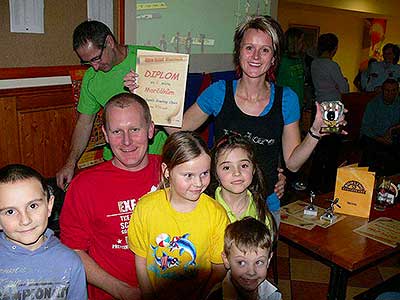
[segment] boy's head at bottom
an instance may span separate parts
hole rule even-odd
[[[272,244],[271,233],[265,224],[251,217],[247,217],[239,221],[229,224],[225,230],[224,249],[222,256],[225,267],[231,271],[231,280],[236,288],[245,292],[255,292],[260,284],[266,279],[267,271],[272,255]]]
[[[36,171],[29,167],[22,165],[15,164],[13,165],[8,165],[0,169],[0,228],[4,233],[7,239],[20,246],[32,251],[37,249],[43,244],[45,239],[44,234],[47,228],[48,222],[48,218],[51,214],[54,201],[54,197],[50,192],[48,187],[43,177]]]

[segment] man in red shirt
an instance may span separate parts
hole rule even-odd
[[[127,230],[132,213],[139,198],[149,192],[156,189],[160,179],[160,171],[161,157],[147,154],[148,140],[152,138],[154,133],[154,126],[147,103],[140,96],[132,94],[119,94],[110,99],[105,108],[104,113],[103,132],[114,154],[114,158],[80,173],[74,178],[68,189],[60,217],[61,239],[63,243],[76,251],[83,261],[85,268],[89,285],[89,298],[97,300],[110,299],[140,299],[140,293],[135,271],[134,255],[129,249],[127,243]]]

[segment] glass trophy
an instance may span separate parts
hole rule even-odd
[[[339,133],[341,132],[341,128],[339,122],[342,118],[344,111],[344,106],[342,102],[338,101],[325,101],[320,104],[323,121],[325,126],[321,128],[320,133]]]
[[[334,213],[334,207],[335,205],[339,207],[340,208],[341,206],[337,203],[339,202],[339,198],[334,199],[336,200],[328,200],[331,202],[330,207],[328,207],[325,211],[323,215],[321,215],[320,220],[323,220],[328,221],[332,224],[337,218],[337,217]]]
[[[312,190],[310,193],[310,203],[304,208],[304,212],[303,212],[305,216],[317,216],[318,212],[318,208],[314,206],[313,201],[314,203],[315,195],[315,194]]]

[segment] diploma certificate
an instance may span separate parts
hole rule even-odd
[[[146,100],[150,108],[153,121],[157,125],[176,127],[182,127],[184,102],[189,58],[188,54],[175,53],[143,50],[138,50],[137,57],[136,72],[139,74],[138,81],[139,88],[134,92]]]

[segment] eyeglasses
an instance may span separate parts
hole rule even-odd
[[[101,51],[99,55],[94,57],[88,61],[85,61],[81,59],[80,63],[82,64],[80,65],[92,65],[94,63],[99,63],[101,61],[104,49],[106,48],[106,44],[107,38],[106,38],[103,43],[102,48],[101,46]]]

